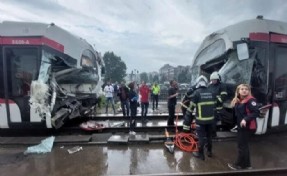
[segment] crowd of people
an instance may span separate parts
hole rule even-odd
[[[226,100],[227,94],[226,86],[221,82],[221,78],[218,72],[213,72],[210,76],[209,80],[203,75],[199,76],[192,87],[186,92],[181,101],[181,107],[184,119],[183,124],[183,133],[191,133],[191,127],[192,123],[196,123],[196,133],[198,137],[198,152],[193,152],[193,156],[202,160],[205,160],[205,150],[208,157],[213,157],[212,142],[212,137],[217,137],[216,130],[216,125],[222,121],[221,112],[223,108],[223,102]],[[158,109],[158,101],[160,94],[160,86],[155,82],[150,88],[143,80],[140,86],[133,82],[129,83],[128,86],[123,82],[118,86],[112,86],[109,81],[105,86],[104,90],[106,98],[106,114],[110,103],[115,114],[114,100],[113,96],[117,96],[120,102],[123,115],[130,118],[129,124],[130,128],[129,133],[131,135],[135,135],[137,108],[141,107],[141,119],[143,124],[148,122],[147,116],[149,105],[149,100],[152,99],[152,109],[153,111]],[[231,104],[234,110],[238,129],[238,135],[237,139],[238,147],[238,155],[237,160],[233,163],[229,163],[228,167],[235,170],[242,169],[250,169],[251,167],[250,157],[248,143],[249,135],[254,131],[251,127],[251,122],[255,120],[255,118],[259,116],[259,112],[256,100],[251,94],[251,89],[249,85],[245,84],[240,84],[237,88]],[[175,110],[177,103],[178,91],[178,86],[176,80],[171,80],[169,90],[168,88],[167,105],[168,113],[167,126],[175,126]]]
[[[116,114],[115,105],[115,99],[119,100],[121,105],[121,110],[124,117],[130,117],[130,134],[135,136],[136,132],[134,130],[136,123],[137,107],[141,107],[141,120],[143,124],[148,122],[147,116],[149,105],[149,100],[152,99],[152,107],[153,111],[158,110],[158,98],[160,94],[160,86],[155,82],[150,88],[146,85],[145,81],[142,81],[141,85],[138,85],[134,82],[132,82],[127,85],[123,81],[119,86],[116,82],[113,86],[109,80],[103,87],[103,90],[105,95],[106,109],[106,114],[108,114],[109,105],[111,105],[113,110],[114,114]]]

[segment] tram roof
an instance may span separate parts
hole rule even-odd
[[[226,27],[219,30],[207,36],[203,41],[196,53],[194,58],[195,58],[199,55],[202,50],[211,44],[220,39],[223,39],[225,43],[226,49],[226,51],[233,48],[233,42],[235,41],[239,41],[243,38],[249,38],[249,34],[252,33],[267,33],[265,34],[274,33],[283,34],[287,35],[287,23],[285,22],[272,20],[262,19],[249,19],[251,20],[246,20]]]
[[[80,59],[82,54],[84,50],[88,49],[94,52],[96,52],[95,51],[91,45],[85,40],[75,35],[74,35],[58,26],[52,23],[50,24],[31,22],[21,22],[3,21],[0,25],[0,37],[36,37],[40,36],[45,37],[58,43],[64,46],[64,53],[75,59]]]

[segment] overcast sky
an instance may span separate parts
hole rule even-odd
[[[53,22],[57,25],[87,40],[89,43],[94,45],[96,50],[103,54],[107,51],[113,51],[116,55],[120,56],[127,66],[129,72],[134,69],[144,72],[158,71],[160,67],[167,63],[173,66],[182,65],[190,65],[192,59],[202,40],[209,34],[219,29],[243,20],[256,18],[257,15],[262,15],[267,19],[279,20],[287,22],[287,1],[283,0],[0,0],[0,21],[24,21],[49,23]]]

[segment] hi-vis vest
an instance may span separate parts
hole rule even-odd
[[[152,88],[152,92],[154,95],[158,95],[160,91],[160,86],[158,85],[153,85]]]
[[[193,110],[196,106],[196,123],[199,124],[209,124],[213,123],[214,117],[214,113],[216,106],[216,98],[212,92],[209,88],[201,87],[195,91],[191,99],[190,109]]]

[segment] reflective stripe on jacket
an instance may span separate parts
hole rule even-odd
[[[216,106],[215,100],[215,96],[214,95],[210,89],[205,87],[200,87],[200,88],[196,90],[191,98],[191,102],[190,106],[192,110],[195,108],[196,108],[196,123],[199,124],[209,124],[213,123],[215,106]]]

